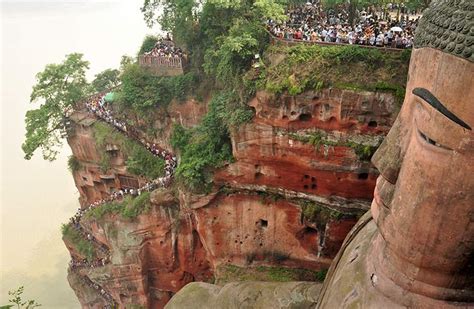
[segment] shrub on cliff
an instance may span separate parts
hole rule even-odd
[[[91,261],[95,258],[96,254],[95,249],[92,243],[86,239],[70,224],[63,224],[61,228],[63,237],[65,241],[67,241],[76,248],[78,252],[88,260]]]
[[[178,125],[175,126],[171,137],[171,145],[180,152],[181,156],[180,164],[176,170],[176,179],[187,188],[196,191],[200,191],[209,189],[212,182],[212,173],[214,169],[219,167],[233,159],[230,140],[230,131],[235,127],[252,119],[253,113],[251,109],[247,106],[240,103],[239,98],[234,91],[223,91],[213,97],[209,105],[209,110],[198,127],[193,129],[186,129]]]
[[[68,168],[71,173],[73,173],[81,169],[81,165],[79,160],[73,155],[70,155],[68,158]]]

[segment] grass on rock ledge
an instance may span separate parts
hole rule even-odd
[[[86,214],[86,218],[94,218],[98,220],[103,218],[107,214],[117,214],[126,219],[133,219],[139,216],[140,214],[148,212],[151,208],[150,197],[150,192],[145,192],[140,195],[135,197],[130,196],[126,196],[122,201],[115,201],[106,203],[100,206],[96,207],[92,209]]]
[[[106,152],[105,148],[108,143],[113,144],[118,146],[126,158],[126,163],[127,171],[132,174],[144,177],[148,179],[154,179],[158,177],[163,176],[164,172],[165,162],[164,160],[151,154],[143,145],[137,143],[109,125],[102,122],[96,122],[93,126],[95,140],[101,155],[101,160],[100,164],[102,172],[107,172],[111,167],[111,156]]]
[[[326,275],[327,270],[316,271],[298,268],[274,267],[263,266],[251,267],[241,267],[229,264],[227,265],[218,266],[218,276],[216,284],[222,285],[230,282],[241,281],[260,281],[279,282],[302,281],[308,281],[323,282]]]
[[[401,104],[404,96],[409,62],[411,50],[405,50],[401,52],[386,52],[376,49],[363,48],[356,46],[324,46],[299,44],[294,46],[287,46],[275,45],[268,48],[265,57],[267,64],[260,72],[255,81],[258,89],[267,91],[278,95],[286,92],[291,95],[297,95],[310,90],[319,91],[324,88],[334,88],[367,91],[388,91],[394,93]],[[280,59],[279,62],[271,63],[276,59]]]

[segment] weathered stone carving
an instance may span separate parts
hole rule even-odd
[[[474,2],[471,0],[446,0],[444,1],[434,1],[432,7],[425,11],[417,29],[414,42],[415,48],[430,47],[435,48],[459,57],[465,58],[472,62],[474,61],[473,45],[474,39]]]

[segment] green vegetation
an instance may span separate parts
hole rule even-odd
[[[261,202],[265,204],[266,203],[274,203],[281,199],[285,199],[285,197],[278,193],[269,192],[265,191],[259,191],[255,192],[261,197]]]
[[[156,76],[150,73],[147,68],[144,68],[135,63],[125,65],[124,71],[121,76],[122,85],[117,91],[117,102],[125,108],[130,108],[138,112],[145,112],[151,108],[155,108],[159,106],[167,106],[173,99],[182,100],[186,99],[187,94],[192,93],[198,81],[197,76],[191,72],[179,76],[167,77]]]
[[[68,168],[71,173],[73,173],[81,169],[81,167],[82,167],[80,162],[74,155],[70,155],[68,158]]]
[[[322,131],[316,131],[303,135],[295,133],[288,133],[289,138],[305,143],[313,145],[318,151],[321,145],[330,146],[340,146],[349,147],[353,149],[355,153],[359,160],[364,161],[370,161],[370,160],[377,149],[378,149],[379,145],[375,146],[362,144],[350,141],[336,141],[329,139],[326,132]]]
[[[235,127],[250,120],[253,116],[251,109],[246,106],[240,104],[239,98],[234,91],[223,91],[213,97],[209,105],[209,110],[198,127],[191,129],[186,129],[178,125],[175,126],[171,137],[171,145],[181,153],[181,161],[176,171],[176,180],[190,190],[202,192],[208,190],[212,182],[212,171],[233,159],[231,150],[230,137],[230,131]]]
[[[88,62],[82,59],[82,54],[74,53],[66,56],[66,59],[60,64],[48,64],[43,71],[36,75],[37,84],[33,86],[33,90],[30,97],[30,102],[43,101],[39,108],[27,111],[25,118],[26,128],[25,140],[22,146],[25,155],[25,159],[29,160],[38,148],[42,150],[43,159],[51,161],[55,160],[61,145],[62,145],[61,136],[65,134],[65,130],[64,121],[66,113],[76,103],[87,94],[88,85],[85,77],[85,73],[89,66]]]
[[[95,258],[96,254],[95,249],[92,243],[86,239],[70,224],[63,224],[61,228],[63,237],[65,241],[67,241],[73,245],[78,251],[82,255],[89,261],[91,261]]]
[[[1,309],[7,309],[15,307],[19,309],[31,309],[42,306],[42,305],[38,303],[34,300],[24,300],[22,299],[22,295],[24,291],[24,287],[20,286],[18,289],[14,290],[8,291],[8,294],[11,298],[8,300],[10,304],[0,306]]]
[[[277,64],[267,66],[260,73],[256,80],[257,88],[266,90],[277,95],[287,92],[292,95],[296,95],[308,90],[318,91],[324,88],[332,87],[345,89],[375,91],[389,91],[394,93],[401,103],[403,99],[409,61],[406,58],[410,55],[405,52],[399,53],[390,53],[381,51],[377,49],[371,49],[354,46],[324,46],[299,44],[291,47],[283,46],[272,46],[267,49],[266,59],[284,56],[284,60]]]
[[[165,161],[162,159],[153,155],[140,144],[130,139],[109,125],[102,122],[96,122],[93,126],[95,140],[101,154],[100,166],[103,173],[107,172],[111,166],[111,158],[106,149],[106,144],[110,143],[118,146],[126,158],[126,163],[127,171],[133,174],[145,177],[149,179],[154,179],[163,175]]]
[[[94,92],[103,92],[119,85],[119,79],[120,71],[116,69],[107,69],[97,74],[91,84],[92,90]]]
[[[117,214],[126,219],[133,219],[140,215],[140,214],[148,212],[151,208],[150,197],[150,192],[142,192],[139,196],[133,197],[129,195],[125,197],[122,201],[118,202],[115,201],[106,203],[98,207],[91,209],[86,215],[87,218],[94,218],[98,220],[103,218],[107,214]]]
[[[138,55],[141,55],[152,50],[155,45],[158,41],[158,37],[150,35],[147,35],[144,39],[140,48]]]
[[[326,275],[327,270],[317,271],[296,268],[274,267],[261,266],[253,267],[240,267],[232,265],[219,266],[217,283],[222,285],[229,282],[242,281],[262,281],[279,282],[302,281],[323,281]]]
[[[325,226],[327,222],[336,220],[340,220],[344,214],[336,210],[331,209],[321,205],[316,202],[308,201],[301,201],[300,203],[302,210],[302,216],[308,221],[314,223],[321,226]]]

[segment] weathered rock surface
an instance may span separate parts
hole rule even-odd
[[[211,281],[219,265],[230,264],[241,266],[279,266],[316,270],[327,269],[346,235],[357,220],[357,216],[369,208],[377,173],[368,162],[360,159],[351,145],[356,144],[375,146],[388,130],[397,112],[394,96],[378,93],[359,93],[353,91],[325,90],[319,93],[307,93],[294,97],[275,98],[260,92],[250,104],[256,111],[255,120],[232,133],[233,151],[236,161],[215,173],[215,190],[209,195],[192,195],[185,192],[156,191],[151,194],[152,209],[132,221],[116,215],[107,215],[101,220],[84,220],[83,225],[99,241],[111,249],[111,263],[104,267],[82,270],[76,274],[96,283],[109,292],[120,306],[137,304],[150,308],[161,308],[186,284],[195,281]],[[127,173],[122,155],[118,149],[110,177],[101,177],[98,161],[100,157],[86,123],[69,142],[74,153],[84,167],[74,175],[83,203],[95,201],[127,183],[144,181]],[[158,133],[151,139],[170,150],[168,141],[173,122],[187,126],[196,125],[206,110],[205,105],[190,101],[180,105],[174,102],[154,126]],[[308,284],[290,283],[281,287],[270,285],[261,296],[251,300],[255,306],[274,307],[283,306],[279,297],[272,299],[271,295],[289,295],[294,298],[287,308],[305,308],[314,302],[316,286]],[[84,307],[93,308],[95,300],[82,292],[83,286],[76,280],[69,280]],[[308,218],[304,211],[305,203],[316,204],[318,212],[329,214],[336,212],[338,216],[318,215]],[[309,135],[323,131],[324,139],[320,145],[302,142],[300,137]],[[202,285],[196,285],[202,293],[215,293],[217,300],[227,295],[226,288],[213,288],[207,292]],[[254,290],[243,283],[239,288],[243,291]],[[244,301],[242,291],[235,304]],[[68,246],[74,255],[74,248]],[[147,134],[144,126],[142,134]]]
[[[176,295],[172,299],[164,308],[171,309],[194,308],[212,309],[217,308],[235,309],[250,308],[254,309],[279,308],[296,308],[300,309],[309,308],[314,308],[321,288],[321,284],[306,282],[290,282],[286,283],[266,282],[246,282],[230,283],[221,287],[206,283],[196,282],[187,285]]]

